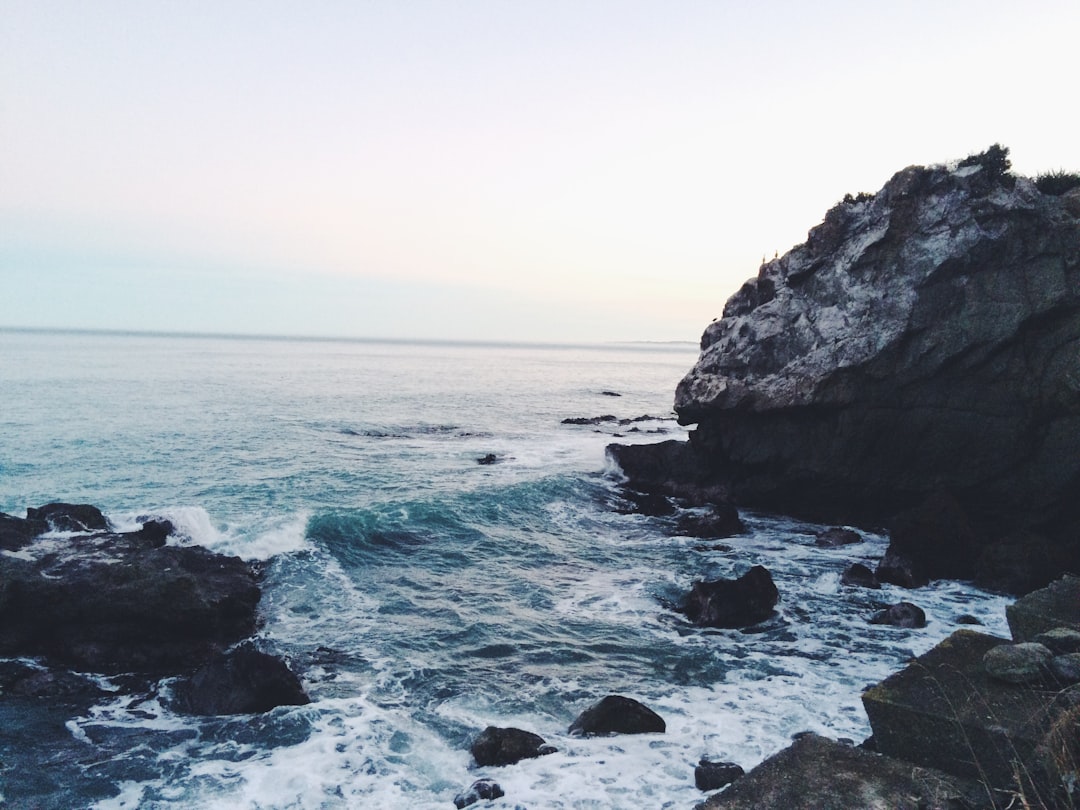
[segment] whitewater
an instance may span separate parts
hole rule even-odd
[[[861,742],[870,732],[859,694],[973,619],[987,632],[1006,636],[1005,597],[951,581],[910,592],[887,586],[875,592],[841,585],[840,574],[852,561],[874,565],[888,542],[883,534],[862,530],[865,543],[836,549],[815,546],[819,526],[776,515],[745,513],[746,534],[715,543],[678,535],[675,518],[634,514],[620,496],[620,474],[605,457],[606,444],[686,437],[670,411],[675,385],[697,359],[694,344],[527,346],[47,332],[0,330],[0,512],[23,516],[27,507],[58,501],[95,504],[121,530],[154,515],[170,519],[178,530],[170,542],[198,544],[260,563],[264,574],[259,644],[291,661],[313,702],[253,716],[197,718],[175,715],[164,705],[171,683],[133,697],[118,678],[100,680],[113,696],[71,708],[0,697],[0,806],[53,808],[452,808],[454,796],[482,776],[497,780],[507,795],[481,808],[691,808],[706,796],[694,787],[693,768],[702,757],[753,767],[803,730]],[[673,609],[694,580],[733,577],[760,563],[771,571],[782,598],[774,617],[746,631],[698,629]],[[665,718],[667,733],[595,738],[570,737],[566,729],[581,711],[609,693],[637,698]],[[520,727],[543,736],[558,752],[502,768],[475,768],[467,749],[472,738],[488,725]],[[911,630],[868,624],[873,611],[905,599],[925,609],[929,626]],[[564,424],[564,419],[614,416],[594,424]]]

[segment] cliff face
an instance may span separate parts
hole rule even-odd
[[[722,317],[705,329],[699,361],[677,388],[675,406],[682,424],[698,424],[690,437],[695,461],[688,477],[721,485],[735,502],[810,515],[880,518],[933,492],[947,490],[973,512],[1025,526],[1073,525],[1080,511],[1080,188],[1056,197],[1041,193],[1031,180],[1006,174],[978,161],[959,167],[911,167],[896,174],[876,195],[849,199],[833,208],[804,244],[766,265],[728,301]]]

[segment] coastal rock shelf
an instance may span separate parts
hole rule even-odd
[[[1050,575],[1077,565],[1080,518],[1080,201],[1080,188],[1058,195],[1041,192],[1032,180],[1007,173],[1006,150],[996,147],[953,165],[903,169],[875,194],[848,198],[830,210],[804,243],[767,264],[728,301],[721,317],[705,329],[698,362],[677,387],[674,405],[682,425],[696,425],[688,441],[633,446],[611,445],[610,452],[635,487],[700,502],[723,501],[830,522],[876,525],[940,492],[948,492],[975,525],[975,547],[999,544],[999,568],[1012,552],[1050,543]],[[1045,574],[1024,588],[1046,584]]]

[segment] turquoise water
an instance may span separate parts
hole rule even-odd
[[[880,557],[886,539],[871,534],[864,545],[828,551],[813,546],[814,527],[776,516],[747,515],[748,533],[720,548],[674,535],[671,520],[619,513],[616,507],[618,475],[603,455],[610,441],[652,441],[685,435],[669,416],[675,384],[697,359],[694,345],[488,346],[0,331],[0,511],[15,514],[53,500],[94,503],[121,529],[150,514],[171,518],[187,541],[266,563],[261,643],[291,659],[314,702],[252,718],[191,719],[172,715],[155,694],[106,700],[68,715],[0,702],[0,793],[11,807],[444,808],[478,776],[492,776],[507,792],[494,808],[690,808],[703,797],[693,786],[693,767],[702,755],[754,765],[803,730],[862,739],[868,732],[859,692],[953,631],[960,613],[977,615],[991,632],[1004,632],[1004,599],[955,582],[915,592],[850,590],[838,585],[844,565]],[[694,579],[737,575],[756,563],[770,567],[783,598],[777,616],[751,633],[698,630],[669,608]],[[595,739],[570,738],[566,727],[588,705],[612,691],[637,697],[669,723],[665,735]],[[487,725],[519,726],[543,735],[559,753],[506,768],[470,769],[469,739]],[[928,629],[911,631],[866,624],[876,606],[913,598],[931,619]],[[564,418],[609,415],[641,422],[579,426],[560,424]]]

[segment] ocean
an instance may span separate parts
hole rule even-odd
[[[482,776],[496,779],[506,797],[478,806],[501,808],[691,808],[705,796],[694,787],[694,767],[702,757],[753,767],[803,730],[861,742],[870,732],[859,694],[956,630],[962,614],[981,620],[985,631],[1006,636],[1005,598],[953,581],[914,591],[844,588],[839,575],[850,562],[876,563],[888,538],[864,531],[865,543],[834,550],[814,546],[818,526],[775,515],[745,513],[747,533],[718,544],[678,535],[672,518],[626,513],[619,498],[619,473],[604,456],[608,442],[646,442],[686,436],[670,412],[675,385],[697,359],[694,344],[525,346],[49,332],[0,330],[0,511],[16,515],[53,500],[95,504],[117,528],[135,528],[146,516],[165,516],[180,530],[172,542],[200,544],[265,566],[259,644],[293,662],[313,702],[250,717],[193,718],[172,714],[155,693],[134,699],[108,680],[116,695],[72,711],[0,697],[0,805],[13,808],[452,808],[454,796]],[[782,597],[775,617],[747,631],[696,628],[673,609],[693,580],[737,576],[758,563],[770,569]],[[609,693],[637,698],[665,718],[667,733],[595,738],[570,737],[566,729],[582,710]],[[473,767],[468,742],[487,725],[519,727],[542,735],[558,752],[498,769]],[[925,609],[929,626],[915,631],[867,624],[874,610],[905,599]],[[593,424],[563,424],[564,418],[616,417]]]

